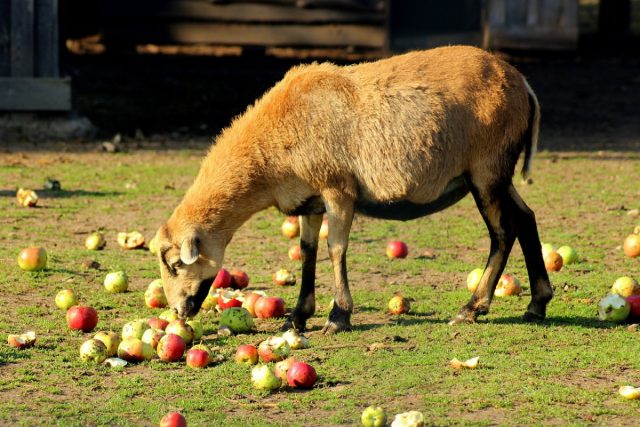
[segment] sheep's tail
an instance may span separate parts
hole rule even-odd
[[[531,172],[531,166],[533,158],[537,150],[538,139],[539,135],[540,117],[541,119],[540,106],[537,97],[526,79],[522,78],[527,90],[530,109],[528,127],[526,134],[524,163],[521,172],[523,179],[527,180],[530,176]]]

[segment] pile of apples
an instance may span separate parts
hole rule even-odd
[[[620,323],[628,320],[632,320],[636,321],[640,320],[640,286],[636,280],[627,276],[623,276],[616,279],[611,288],[610,293],[601,299],[598,305],[598,316],[600,320]]]
[[[567,245],[563,245],[556,249],[551,243],[543,243],[541,247],[543,258],[545,263],[545,267],[548,272],[553,272],[560,271],[563,267],[574,263],[578,261],[578,255],[574,248]]]

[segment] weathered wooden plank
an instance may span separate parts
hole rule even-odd
[[[0,3],[0,77],[10,75],[10,2],[2,0]]]
[[[384,47],[385,37],[385,29],[381,26],[349,25],[253,25],[206,23],[193,23],[185,22],[165,24],[154,22],[144,24],[131,22],[130,24],[122,23],[116,27],[105,27],[104,31],[106,42],[165,43],[206,43],[227,45],[286,46],[353,46],[379,48]]]
[[[71,87],[69,78],[38,78],[0,77],[0,111],[69,111],[71,108]]]
[[[34,0],[11,0],[11,11],[10,58],[11,75],[18,77],[32,76],[34,69],[34,39],[33,34],[34,12]]]
[[[289,6],[274,4],[235,4],[217,5],[202,1],[192,0],[141,0],[133,2],[129,0],[112,0],[100,3],[100,15],[105,18],[140,18],[147,19],[154,17],[177,19],[186,19],[202,21],[211,20],[227,22],[244,23],[312,23],[382,23],[384,19],[384,13],[375,11],[354,11],[331,9],[302,9]]]
[[[35,46],[35,76],[40,77],[55,77],[59,76],[58,51],[58,0],[37,0],[35,10],[35,26],[34,24],[35,36],[34,44]]]

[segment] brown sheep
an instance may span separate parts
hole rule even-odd
[[[451,323],[475,321],[478,315],[487,313],[498,281],[516,237],[522,246],[533,296],[524,317],[527,321],[543,320],[553,292],[544,266],[535,218],[512,184],[517,159],[524,150],[523,176],[528,174],[537,141],[540,115],[538,101],[524,77],[507,63],[477,48],[456,46],[409,53],[370,63],[341,67],[328,63],[297,66],[221,134],[205,158],[196,180],[170,218],[158,231],[161,271],[168,300],[182,318],[196,315],[223,260],[225,249],[237,229],[256,212],[274,206],[288,215],[301,215],[302,283],[298,303],[283,327],[305,330],[306,321],[315,311],[314,280],[319,227],[325,211],[329,222],[328,247],[335,274],[335,302],[324,329],[327,334],[349,329],[353,304],[347,281],[346,255],[351,224],[355,212],[380,218],[409,220],[444,209],[471,192],[489,230],[491,245],[488,262],[477,290]]]

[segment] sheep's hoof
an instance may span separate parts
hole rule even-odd
[[[544,321],[546,315],[542,315],[538,313],[532,312],[534,311],[528,311],[523,314],[523,319],[525,322],[534,323],[539,323]]]
[[[306,321],[301,320],[298,318],[292,316],[286,320],[280,329],[281,332],[285,332],[292,329],[298,332],[302,332],[306,331]]]
[[[352,330],[351,324],[338,321],[327,321],[321,332],[326,335],[332,335],[336,334],[340,332],[347,332]]]
[[[477,315],[473,312],[470,312],[464,311],[455,316],[454,318],[450,320],[448,324],[449,326],[453,326],[459,324],[464,324],[462,323],[468,324],[475,323]]]

